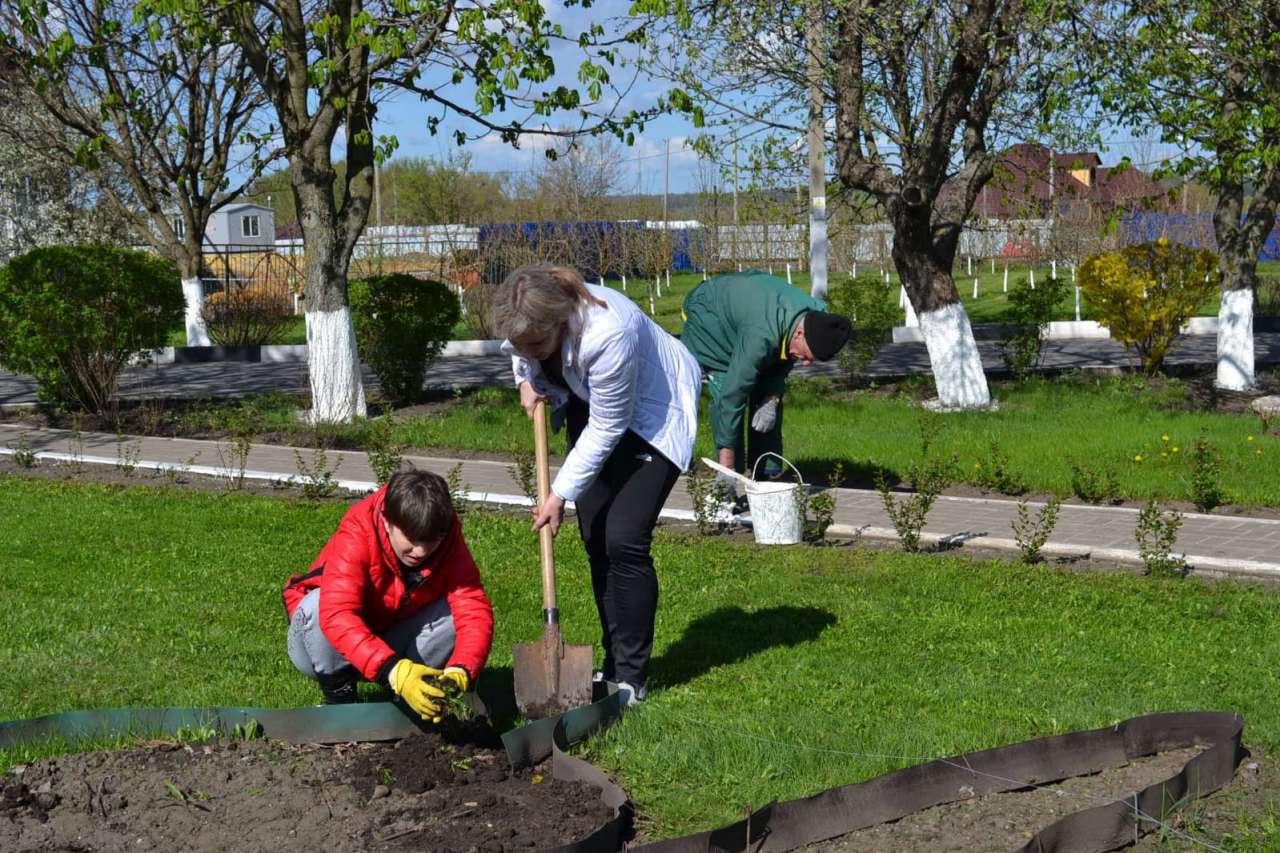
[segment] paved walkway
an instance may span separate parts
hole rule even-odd
[[[122,374],[119,393],[122,398],[146,398],[191,399],[244,396],[272,391],[303,392],[310,390],[306,363],[209,362],[165,365],[128,369]],[[1133,353],[1112,339],[1068,339],[1045,341],[1043,366],[1047,369],[1096,369],[1138,366]],[[438,359],[426,377],[427,388],[448,389],[504,385],[511,382],[510,361],[505,356],[457,356]],[[884,345],[869,367],[868,374],[879,379],[931,373],[925,344],[907,342]],[[1216,358],[1216,337],[1212,335],[1182,336],[1166,361],[1170,364],[1213,364]],[[0,406],[27,405],[36,402],[34,379],[0,370]],[[1259,366],[1280,363],[1280,333],[1255,334],[1255,361]],[[978,341],[986,371],[1001,371],[1004,365],[999,342]],[[795,376],[839,375],[839,365],[828,363],[797,369]],[[363,372],[366,387],[376,386],[376,379],[366,366]]]
[[[1186,514],[1175,550],[1185,553],[1188,562],[1196,571],[1280,578],[1280,519]],[[1136,509],[1069,505],[1063,507],[1045,553],[1057,556],[1086,556],[1105,561],[1138,562],[1134,536]],[[1017,550],[1011,529],[1017,503],[1009,500],[941,497],[929,516],[922,541]],[[227,444],[185,439],[145,438],[125,440],[131,447],[136,440],[141,467],[185,466],[197,473],[226,474],[230,466]],[[46,453],[79,455],[84,461],[115,465],[121,450],[116,435],[84,434],[78,449],[70,431],[25,429],[12,424],[0,424],[0,453],[10,453],[22,433],[33,450]],[[413,465],[445,474],[453,465],[462,464],[462,480],[472,500],[527,505],[504,462],[473,459],[408,456]],[[839,488],[833,534],[896,539],[877,492]],[[269,480],[298,476],[293,449],[259,444],[251,449],[246,476]],[[343,488],[370,489],[374,479],[363,452],[330,451],[329,460]],[[678,484],[662,513],[666,518],[692,520],[691,503],[683,484]],[[311,450],[302,450],[304,460],[311,462]]]

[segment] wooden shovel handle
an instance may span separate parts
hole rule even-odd
[[[545,503],[550,493],[550,479],[549,448],[546,405],[545,400],[540,400],[535,404],[534,418],[536,478],[539,508]],[[548,622],[558,623],[554,554],[554,538],[549,524],[539,529],[540,543],[541,573],[544,609]]]

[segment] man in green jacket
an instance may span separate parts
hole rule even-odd
[[[711,392],[711,422],[720,465],[749,473],[753,464],[765,452],[782,453],[782,400],[786,379],[793,367],[832,359],[846,343],[852,331],[848,318],[823,311],[825,305],[779,278],[754,270],[714,277],[695,288],[683,303],[684,325],[681,338],[705,372]],[[776,476],[781,470],[778,460],[770,457],[761,467],[761,478]],[[750,417],[746,460],[742,455],[745,418]]]

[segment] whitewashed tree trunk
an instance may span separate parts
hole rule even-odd
[[[1253,291],[1250,287],[1223,291],[1221,295],[1217,343],[1217,370],[1216,383],[1219,388],[1235,391],[1243,391],[1254,387],[1255,381],[1253,326]]]
[[[901,300],[905,310],[904,326],[908,327],[916,327],[920,325],[916,312],[904,288],[901,292]]]
[[[186,304],[185,312],[186,341],[188,346],[209,346],[211,342],[202,312],[204,298],[202,280],[198,277],[182,278],[182,287]]]
[[[919,315],[919,322],[929,355],[941,406],[951,409],[984,408],[990,405],[990,394],[979,353],[968,316],[962,305],[957,302]]]
[[[306,322],[312,407],[310,417],[311,423],[334,423],[349,422],[358,417],[366,417],[367,411],[350,307],[344,306],[332,311],[306,311]]]

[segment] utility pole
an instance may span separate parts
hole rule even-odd
[[[663,214],[664,228],[669,228],[668,202],[669,184],[669,167],[670,139],[664,141],[664,178],[663,201]]]
[[[738,186],[738,143],[735,138],[733,146],[734,159],[733,180],[732,214],[733,222],[733,260],[735,265],[740,265],[738,248],[739,238]]]
[[[826,215],[825,176],[825,140],[822,27],[823,23],[823,0],[808,0],[806,31],[807,69],[809,96],[808,154],[810,199],[809,244],[811,283],[811,295],[818,299],[825,299],[827,294],[827,255],[828,245]]]

